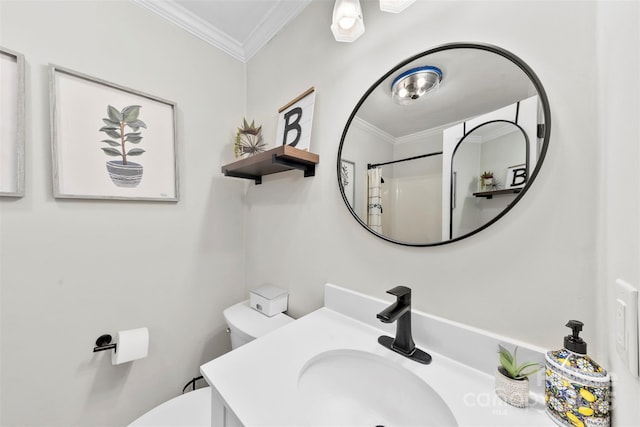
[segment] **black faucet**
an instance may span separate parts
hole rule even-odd
[[[427,364],[431,363],[432,359],[430,355],[421,350],[416,348],[412,338],[411,325],[411,289],[404,286],[398,286],[386,292],[397,297],[397,301],[381,312],[377,314],[377,318],[386,323],[391,323],[396,321],[396,335],[395,339],[391,337],[382,335],[378,338],[378,342],[382,345],[402,355],[420,363]]]

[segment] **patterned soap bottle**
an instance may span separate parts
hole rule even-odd
[[[565,325],[572,329],[572,334],[564,338],[564,348],[557,351],[550,351],[546,353],[546,374],[545,389],[546,411],[554,422],[560,426],[577,427],[610,427],[610,377],[607,372],[587,355],[587,344],[579,335],[583,325],[581,321],[571,320]]]

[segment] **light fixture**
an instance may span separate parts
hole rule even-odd
[[[359,0],[337,0],[334,6],[331,30],[336,41],[343,42],[353,42],[363,34],[365,30],[360,3]]]
[[[415,2],[415,0],[380,0],[380,10],[387,12],[395,13],[399,13]]]
[[[391,86],[392,98],[395,102],[401,105],[407,105],[417,101],[424,95],[438,86],[442,79],[442,72],[439,68],[432,66],[422,66],[405,71],[395,78]]]

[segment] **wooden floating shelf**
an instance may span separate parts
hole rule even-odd
[[[235,162],[222,166],[222,173],[227,176],[254,180],[255,184],[257,185],[262,183],[262,176],[295,169],[302,170],[305,177],[315,176],[315,165],[319,163],[319,155],[290,146],[283,145]]]
[[[522,187],[518,187],[520,188],[515,188],[499,190],[480,192],[473,193],[474,196],[483,198],[492,199],[494,195],[495,196],[501,195],[514,194],[520,193],[522,189]]]

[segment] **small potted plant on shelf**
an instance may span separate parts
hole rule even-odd
[[[237,129],[237,131],[234,146],[234,150],[236,158],[245,158],[265,151],[266,145],[263,140],[262,131],[262,126],[256,127],[253,120],[250,125],[244,117],[243,121],[243,125]]]
[[[488,191],[492,189],[494,175],[492,171],[485,171],[480,175],[481,183],[481,190],[484,191]]]
[[[528,377],[536,373],[543,367],[540,363],[532,362],[526,362],[519,365],[516,358],[518,346],[514,348],[513,354],[503,346],[499,344],[499,358],[500,364],[497,368],[495,376],[495,386],[496,394],[505,402],[513,406],[522,408],[528,406],[529,396],[529,384]]]

